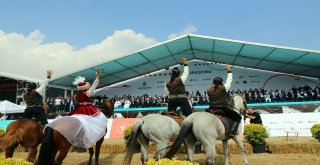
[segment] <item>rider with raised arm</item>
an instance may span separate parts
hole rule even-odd
[[[41,122],[41,123],[44,127],[47,123],[48,124],[47,118],[45,114],[45,110],[43,107],[43,99],[45,90],[52,75],[52,71],[51,70],[47,70],[47,77],[40,87],[38,89],[37,86],[35,83],[31,83],[27,84],[27,91],[23,96],[23,98],[27,106],[27,107],[24,112],[24,118],[26,118],[30,119],[34,117]]]
[[[168,97],[169,95],[168,107],[168,111],[176,111],[177,107],[180,106],[184,115],[189,116],[192,112],[192,107],[187,95],[186,94],[185,84],[188,76],[189,74],[189,69],[188,64],[186,58],[182,58],[181,60],[181,64],[184,65],[184,70],[181,76],[180,75],[180,71],[177,67],[173,68],[171,75],[171,79],[165,83],[165,93]]]
[[[85,78],[78,76],[72,84],[77,85],[77,89],[80,91],[74,96],[77,102],[77,107],[69,113],[69,116],[62,117],[55,120],[47,126],[56,130],[68,140],[72,145],[76,147],[89,148],[91,147],[99,140],[105,135],[108,121],[107,117],[96,107],[91,104],[91,98],[94,94],[94,90],[95,90],[99,83],[99,75],[100,75],[99,71],[96,71],[96,78],[91,87],[88,82],[84,82]]]
[[[227,75],[227,79],[224,85],[223,82],[222,84],[223,80],[221,77],[214,77],[213,82],[214,86],[210,87],[207,91],[207,101],[208,99],[210,105],[209,109],[216,109],[221,110],[226,114],[224,115],[230,118],[234,121],[230,128],[230,132],[229,136],[235,136],[237,133],[238,127],[240,123],[242,118],[241,115],[234,111],[228,108],[228,101],[229,99],[228,94],[228,90],[230,89],[232,81],[233,76],[231,70],[230,64],[226,64]]]
[[[91,96],[95,95],[94,94],[94,91],[97,87],[99,83],[99,75],[100,75],[99,71],[96,71],[96,78],[93,83],[91,87],[88,82],[84,82],[85,78],[83,77],[78,76],[73,83],[75,85],[77,85],[77,89],[80,91],[75,95],[75,98],[77,102],[77,108],[76,108],[69,113],[69,115],[80,114],[85,114],[91,116],[95,116],[100,114],[100,110],[96,107],[91,104]]]

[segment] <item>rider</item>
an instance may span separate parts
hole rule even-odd
[[[45,110],[43,107],[43,100],[44,92],[52,75],[52,71],[51,70],[47,70],[47,77],[43,83],[38,89],[37,86],[35,83],[29,83],[27,86],[27,91],[23,96],[23,98],[26,103],[27,107],[24,112],[24,118],[28,118],[30,119],[34,117],[41,122],[42,125],[44,126],[49,123],[48,122],[45,114]]]
[[[221,110],[226,114],[224,115],[230,118],[234,121],[230,128],[230,132],[229,136],[235,136],[237,133],[238,127],[240,123],[242,118],[241,115],[234,111],[228,108],[228,92],[227,92],[231,86],[232,78],[233,76],[231,72],[231,68],[229,64],[226,64],[227,75],[227,79],[225,84],[222,84],[223,80],[221,77],[214,77],[213,82],[214,86],[210,87],[207,91],[207,101],[208,99],[210,105],[209,109],[216,109]]]
[[[105,135],[108,122],[107,117],[96,107],[91,104],[91,97],[94,93],[94,89],[95,90],[99,83],[99,75],[100,75],[99,71],[95,71],[96,78],[91,87],[88,82],[84,82],[85,78],[78,76],[73,83],[79,91],[74,97],[77,102],[77,107],[69,113],[69,116],[62,117],[54,120],[48,126],[56,130],[69,141],[72,145],[76,147],[89,148],[91,147]]]
[[[75,85],[77,85],[77,88],[79,91],[80,92],[76,94],[75,97],[77,104],[77,108],[76,108],[69,113],[69,115],[80,114],[85,114],[91,116],[96,116],[100,114],[100,110],[96,107],[91,104],[91,97],[94,93],[94,91],[98,85],[99,83],[99,75],[100,75],[99,71],[96,71],[96,78],[91,87],[90,88],[90,84],[88,82],[84,82],[85,78],[83,77],[78,76],[73,83]]]
[[[183,73],[180,78],[180,70],[176,67],[172,70],[171,77],[171,79],[165,83],[165,91],[166,95],[169,95],[168,107],[168,111],[176,111],[177,107],[180,106],[184,115],[187,116],[191,114],[192,112],[192,107],[186,94],[185,85],[189,73],[189,69],[186,58],[182,58],[181,60],[181,64],[184,65],[184,69]]]

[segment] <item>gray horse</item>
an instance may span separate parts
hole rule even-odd
[[[223,124],[219,118],[214,115],[210,113],[204,112],[195,112],[187,117],[182,123],[180,132],[175,142],[172,147],[164,157],[171,159],[178,150],[182,142],[185,140],[187,146],[188,160],[192,162],[194,161],[194,156],[195,144],[197,140],[204,145],[207,154],[206,159],[206,164],[210,165],[214,164],[215,146],[216,140],[221,140],[223,141],[225,160],[225,165],[229,165],[229,160],[228,139],[226,139],[225,128]],[[237,144],[240,147],[243,158],[244,164],[248,164],[248,160],[247,158],[246,151],[243,145],[242,140],[239,135],[232,137],[232,138]],[[233,109],[239,112],[239,110],[244,108],[242,96],[234,95],[231,100],[233,103]],[[241,127],[239,125],[238,133]]]
[[[166,151],[162,149],[168,146],[169,140],[176,138],[178,134],[180,129],[180,125],[173,119],[169,117],[158,114],[150,114],[137,121],[133,126],[132,130],[131,139],[129,143],[123,164],[125,165],[129,165],[131,161],[134,151],[136,141],[140,142],[141,148],[141,158],[142,164],[146,164],[148,160],[148,153],[147,155],[149,143],[151,141],[155,143],[157,147],[157,151],[153,158],[159,159],[163,157]]]

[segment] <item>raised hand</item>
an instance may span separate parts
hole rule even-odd
[[[231,66],[228,64],[226,64],[226,69],[227,71],[231,71]]]
[[[53,73],[52,70],[48,69],[50,70],[47,70],[47,76],[50,77],[51,77]]]
[[[100,71],[101,70],[97,70],[96,73],[96,79],[99,79]]]
[[[181,65],[187,64],[187,59],[186,58],[182,58],[180,63],[183,64]]]

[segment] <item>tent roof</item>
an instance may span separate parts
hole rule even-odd
[[[320,67],[320,51],[294,48],[272,45],[262,44],[242,41],[211,37],[189,34],[145,49],[139,51],[128,55],[124,57],[107,61],[99,65],[95,66],[55,79],[50,82],[50,85],[56,85],[66,87],[70,87],[75,77],[80,75],[86,77],[86,81],[92,82],[95,77],[95,70],[100,69],[104,69],[100,77],[100,87],[110,85],[146,74],[163,69],[168,68],[179,63],[181,58],[185,57],[189,60],[202,60],[219,63],[228,63],[232,65],[264,70],[298,75],[319,78],[320,74],[318,70]]]
[[[0,103],[0,113],[23,113],[26,107],[19,105],[16,104],[6,100],[1,102]]]

